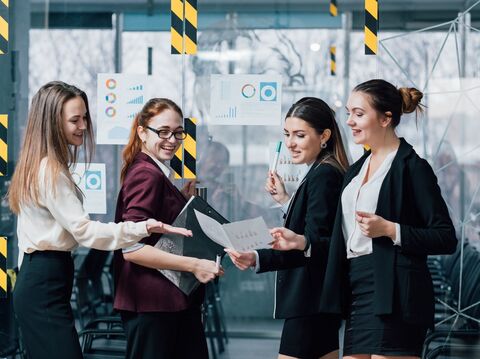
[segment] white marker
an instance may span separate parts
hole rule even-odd
[[[221,261],[221,257],[220,255],[216,255],[216,267],[218,272],[220,269]]]
[[[279,159],[282,142],[283,141],[279,141],[277,145],[275,154],[273,162],[271,167],[271,171],[272,173],[276,171],[277,166]]]

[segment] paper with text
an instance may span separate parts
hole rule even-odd
[[[217,243],[227,248],[231,248],[241,252],[245,252],[263,248],[270,248],[269,244],[272,240],[272,238],[265,222],[262,217],[225,224],[222,225],[215,220],[195,210],[198,222],[204,233]]]

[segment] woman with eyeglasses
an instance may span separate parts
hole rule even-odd
[[[74,268],[71,252],[80,245],[101,250],[111,250],[128,247],[153,233],[175,233],[191,235],[190,231],[180,228],[176,228],[153,219],[154,215],[144,217],[140,220],[117,223],[103,223],[91,220],[83,206],[83,194],[76,185],[69,170],[77,162],[78,152],[81,145],[88,163],[93,153],[93,128],[86,94],[80,89],[60,81],[54,81],[42,86],[33,97],[23,144],[8,193],[9,202],[12,212],[18,215],[17,230],[20,270],[13,295],[14,308],[28,359],[82,359],[82,354],[70,303],[74,274]]]
[[[180,256],[168,253],[153,246],[162,239],[160,235],[152,235],[143,239],[137,244],[129,248],[115,252],[114,267],[116,289],[115,293],[114,308],[120,311],[127,337],[127,359],[181,358],[209,358],[201,317],[200,307],[204,298],[204,288],[202,285],[188,297],[156,269],[168,269],[193,273],[200,282],[205,283],[224,273],[222,269],[218,270],[214,261]],[[153,98],[147,102],[135,119],[131,131],[129,141],[123,152],[123,165],[121,173],[122,185],[117,202],[116,221],[142,221],[146,218],[154,218],[171,224],[194,192],[194,182],[188,183],[180,192],[171,181],[173,172],[166,162],[171,160],[185,138],[186,134],[182,126],[183,116],[181,109],[172,101],[164,98]]]

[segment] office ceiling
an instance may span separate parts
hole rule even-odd
[[[380,24],[380,29],[413,30],[452,20],[460,12],[478,3],[472,8],[471,15],[472,26],[479,27],[480,23],[480,1],[476,0],[379,0]],[[95,13],[102,14],[117,12],[144,12],[150,14],[169,11],[170,0],[30,0],[32,14],[39,16],[48,9],[48,13],[89,13],[91,18]],[[292,14],[306,12],[328,13],[329,1],[325,0],[197,0],[199,11],[206,13],[282,13],[286,12]],[[363,12],[364,0],[337,0],[339,12],[351,12],[353,16],[353,28],[363,29]]]

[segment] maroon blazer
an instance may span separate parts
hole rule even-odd
[[[153,218],[168,224],[172,223],[187,202],[178,189],[173,185],[154,161],[147,155],[139,152],[127,172],[118,197],[115,218],[115,222],[128,221],[138,222]],[[116,250],[114,256],[114,276],[115,290],[114,309],[135,312],[174,312],[184,310],[193,306],[198,306],[203,302],[204,290],[203,285],[188,297],[157,270],[141,266],[124,260],[122,250]],[[161,235],[154,234],[142,239],[141,242],[153,246],[161,239]]]

